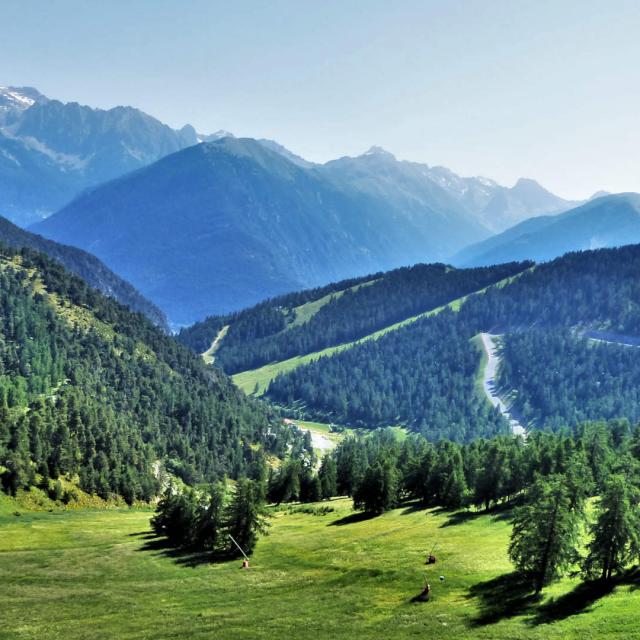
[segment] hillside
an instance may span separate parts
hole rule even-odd
[[[488,233],[466,213],[451,207],[408,205],[392,190],[377,194],[350,188],[343,188],[313,167],[307,169],[253,140],[227,137],[174,153],[151,166],[90,191],[34,228],[47,237],[91,251],[163,309],[173,324],[187,324],[214,313],[224,314],[283,293],[443,256]]]
[[[107,110],[95,109],[75,103],[65,103],[47,98],[32,88],[0,87],[0,210],[13,221],[24,226],[33,223],[57,210],[85,189],[144,166],[168,154],[199,142],[195,131],[190,126],[176,131],[133,107],[118,107]]]
[[[36,485],[46,488],[59,476],[74,480],[80,489],[104,497],[119,493],[129,502],[157,495],[163,474],[170,472],[191,483],[251,472],[264,464],[264,455],[282,453],[295,434],[279,426],[265,407],[246,399],[225,377],[204,367],[200,360],[141,316],[100,294],[42,254],[0,248],[0,473],[5,490],[11,493]]]
[[[15,249],[29,248],[43,253],[62,264],[66,269],[85,280],[90,286],[133,310],[141,313],[148,317],[153,323],[164,329],[168,329],[166,315],[152,303],[146,299],[131,285],[115,274],[94,256],[82,250],[54,242],[20,228],[0,216],[0,243]]]
[[[216,337],[221,327],[229,327],[215,349],[216,364],[230,375],[296,356],[301,356],[356,340],[390,326],[449,303],[454,300],[507,278],[528,268],[530,264],[513,263],[490,268],[459,270],[441,264],[419,265],[368,276],[357,282],[338,283],[333,291],[302,292],[310,300],[301,306],[299,297],[287,296],[268,301],[234,316],[211,318],[181,331],[177,339],[196,350],[203,351]]]
[[[640,362],[640,350],[625,351],[622,357],[618,344],[599,344],[600,353],[590,354],[595,345],[583,335],[587,329],[607,330],[613,335],[640,335],[640,293],[637,275],[640,264],[639,246],[570,254],[551,262],[527,269],[497,286],[486,288],[433,312],[371,335],[374,339],[356,341],[347,348],[333,348],[264,365],[270,382],[267,395],[293,413],[320,420],[367,427],[403,424],[436,439],[443,437],[465,440],[506,430],[505,424],[477,387],[481,355],[471,338],[483,331],[501,335],[506,350],[505,386],[509,370],[521,372],[505,388],[506,396],[517,389],[510,399],[532,422],[532,426],[557,428],[576,424],[579,420],[624,417],[637,420],[636,376]],[[535,354],[535,366],[526,366],[526,359],[508,347],[520,335],[533,335],[539,331],[550,346]],[[564,330],[564,357],[554,361],[553,331]],[[583,372],[586,366],[592,368],[588,386],[570,371]],[[235,377],[259,382],[260,368]],[[322,319],[319,311],[313,318]]]
[[[598,197],[581,206],[555,216],[536,217],[521,223],[497,235],[466,248],[452,258],[453,263],[460,266],[478,266],[510,261],[530,259],[538,262],[550,260],[570,251],[620,246],[640,242],[640,195],[629,193]]]

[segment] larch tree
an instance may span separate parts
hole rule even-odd
[[[611,580],[614,574],[622,571],[634,559],[640,558],[640,515],[638,507],[638,497],[632,485],[629,484],[623,475],[617,474],[610,477],[598,504],[596,518],[590,528],[592,538],[587,548],[588,552],[582,563],[583,575],[588,579],[600,578],[602,580]]]
[[[537,593],[547,584],[560,577],[563,573],[574,561],[577,556],[576,548],[580,519],[578,511],[571,508],[571,498],[564,477],[557,475],[538,479],[531,488],[525,504],[516,510],[509,549],[509,556],[519,572],[531,579],[534,588]]]

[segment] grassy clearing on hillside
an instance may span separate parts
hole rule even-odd
[[[210,346],[206,351],[201,354],[203,359],[206,364],[212,364],[214,361],[214,357],[215,353],[219,347],[222,340],[228,331],[230,326],[231,325],[224,325],[220,330]]]
[[[566,580],[549,588],[537,602],[513,578],[506,553],[510,526],[507,513],[483,515],[417,510],[405,507],[371,520],[352,513],[348,499],[325,502],[336,511],[323,515],[279,511],[271,521],[271,535],[260,540],[248,571],[239,570],[239,561],[206,565],[200,556],[178,555],[149,534],[150,511],[128,510],[32,513],[16,517],[0,505],[0,578],[4,587],[0,639],[39,639],[90,640],[120,638],[219,638],[224,639],[273,638],[430,638],[542,639],[633,638],[640,635],[640,583],[621,585],[605,596],[581,589],[576,581]],[[420,590],[426,575],[432,586],[432,602],[420,604],[409,602]],[[425,554],[437,539],[437,565],[424,566]]]
[[[478,334],[471,339],[471,343],[476,347],[480,354],[480,362],[476,373],[475,382],[476,391],[481,398],[486,398],[486,394],[484,390],[484,374],[488,361],[488,357],[484,348],[480,334]]]
[[[378,281],[378,279],[372,279],[372,280],[357,284],[351,287],[333,292],[316,300],[308,302],[294,308],[295,316],[293,322],[286,328],[292,328],[306,323],[324,306],[333,300],[340,298],[347,291],[354,292],[365,286],[369,286]]]
[[[273,363],[251,370],[239,373],[231,376],[235,384],[247,394],[264,395],[271,381],[279,374],[285,373],[323,357],[328,357],[343,350],[351,348],[366,341],[376,339],[392,331],[413,323],[422,318],[430,317],[439,313],[446,309],[450,309],[456,312],[460,309],[463,303],[472,296],[484,293],[490,287],[486,287],[475,292],[465,295],[437,308],[415,315],[381,329],[356,340],[339,345],[325,348],[319,351]],[[534,266],[520,273],[500,281],[491,286],[503,287],[512,282],[524,273],[534,268]]]

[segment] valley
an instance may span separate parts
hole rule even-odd
[[[640,640],[640,160],[639,8],[632,2],[365,2],[82,2],[75,0],[5,0],[2,5],[0,112],[0,640]]]

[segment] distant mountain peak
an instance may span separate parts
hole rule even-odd
[[[27,109],[37,103],[43,103],[48,101],[48,98],[32,87],[22,87],[0,86],[0,111],[22,111]]]
[[[512,189],[537,189],[546,191],[542,185],[535,180],[530,178],[520,177],[516,182]]]
[[[380,156],[387,157],[394,160],[396,159],[394,155],[390,152],[379,146],[374,145],[367,151],[361,155],[366,156]]]
[[[611,195],[611,192],[610,192],[603,190],[599,190],[594,193],[589,197],[589,201],[604,197]]]
[[[226,138],[235,138],[234,134],[226,130],[221,129],[211,134],[202,134],[198,133],[197,135],[199,142],[211,142],[219,140]]]

